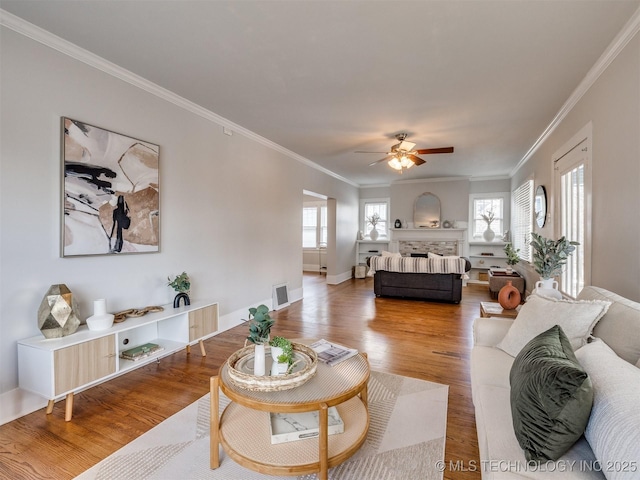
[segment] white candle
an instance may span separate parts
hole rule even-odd
[[[106,313],[106,300],[104,299],[94,300],[94,316],[103,315],[107,314]]]

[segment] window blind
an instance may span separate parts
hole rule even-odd
[[[530,234],[533,228],[533,217],[532,213],[533,195],[533,180],[527,180],[512,192],[512,202],[513,206],[512,215],[512,243],[515,250],[520,249],[519,255],[522,260],[531,261]]]

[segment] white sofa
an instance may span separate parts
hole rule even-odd
[[[515,435],[512,420],[510,401],[510,384],[509,375],[514,358],[497,347],[512,325],[513,320],[504,318],[478,318],[474,323],[474,345],[471,355],[471,381],[481,463],[478,468],[482,473],[483,480],[522,479],[592,479],[617,478],[640,479],[640,442],[633,446],[628,465],[611,466],[605,477],[606,467],[598,461],[584,435],[566,454],[556,461],[539,464],[528,463]],[[633,366],[640,367],[640,305],[606,290],[595,287],[586,287],[579,296],[578,300],[606,300],[612,302],[607,312],[594,327],[593,336],[601,339],[615,351],[617,355]],[[637,442],[639,435],[627,440]],[[640,409],[640,399],[636,399],[638,403],[636,409]],[[597,387],[594,381],[594,395]]]

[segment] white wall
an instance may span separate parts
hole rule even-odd
[[[192,278],[192,296],[196,299],[212,299],[220,302],[221,316],[234,316],[259,302],[270,301],[272,285],[288,281],[290,291],[302,290],[301,215],[304,189],[319,192],[336,199],[336,257],[331,267],[336,278],[351,272],[357,226],[358,189],[295,160],[244,135],[224,136],[221,126],[3,27],[1,31],[1,86],[2,120],[0,163],[0,394],[17,387],[17,340],[38,334],[37,309],[50,284],[65,283],[79,300],[82,318],[90,315],[93,299],[106,297],[110,311],[170,302],[174,292],[166,286],[166,277],[186,270]],[[60,147],[60,116],[66,116],[160,145],[160,254],[60,258],[61,172]]]
[[[431,192],[440,198],[441,204],[441,221],[468,221],[469,215],[469,193],[490,193],[510,191],[510,182],[508,178],[496,180],[483,180],[471,181],[465,178],[457,179],[434,179],[422,181],[402,181],[392,184],[388,187],[360,188],[360,198],[390,198],[390,225],[392,226],[395,219],[412,222],[415,199],[424,192]]]
[[[441,203],[441,222],[447,220],[451,221],[460,220],[466,221],[468,217],[468,207],[469,181],[465,179],[450,181],[439,181],[435,179],[424,182],[403,182],[391,185],[391,215],[392,223],[396,218],[413,222],[413,215],[415,200],[422,194],[428,192],[437,196]]]
[[[545,185],[548,191],[551,219],[542,230],[535,228],[542,235],[555,238],[554,227],[555,216],[552,186],[552,155],[589,122],[593,124],[592,149],[593,172],[592,177],[592,201],[593,211],[592,232],[592,273],[591,284],[605,288],[636,301],[640,301],[640,257],[638,250],[640,235],[640,37],[637,33],[535,153],[515,174],[512,180],[512,188],[518,185],[532,174],[536,185]]]

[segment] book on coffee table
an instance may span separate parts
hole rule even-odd
[[[316,353],[319,361],[329,365],[333,366],[358,354],[357,349],[348,348],[338,344],[322,339],[310,345],[310,346]]]
[[[270,422],[271,444],[277,444],[317,437],[319,434],[319,411],[309,411],[311,412],[293,413],[270,413]],[[335,406],[328,409],[328,435],[344,433],[344,424]]]

